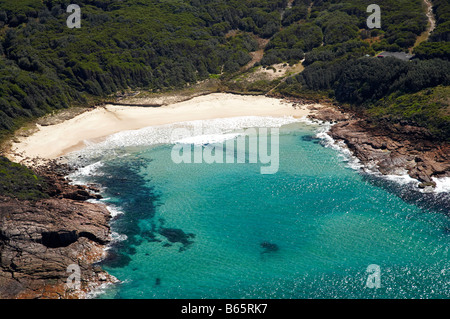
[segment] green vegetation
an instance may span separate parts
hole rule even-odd
[[[446,137],[450,136],[450,105],[448,100],[450,96],[450,87],[437,86],[433,88],[422,90],[416,93],[410,94],[405,94],[398,96],[395,93],[387,96],[367,110],[367,113],[371,115],[375,120],[381,122],[384,120],[400,122],[408,122],[418,124],[421,126],[429,128],[430,132],[436,136]]]
[[[363,9],[368,4],[364,1],[318,1],[317,10],[314,5],[311,17],[316,16],[324,34],[324,45],[315,48],[305,54],[305,69],[302,73],[289,78],[275,89],[277,94],[314,99],[332,99],[347,108],[370,117],[375,121],[406,122],[428,128],[434,138],[450,141],[449,101],[448,97],[450,82],[450,47],[448,26],[450,14],[450,2],[437,0],[433,2],[437,23],[437,27],[426,42],[421,43],[414,51],[415,59],[408,61],[391,58],[374,58],[377,52],[384,50],[407,52],[427,26],[427,21],[423,20],[424,10],[422,1],[398,2],[383,1],[382,30],[366,30],[361,20],[365,17]],[[337,11],[342,19],[324,18],[324,23],[320,24],[321,18]],[[343,34],[335,35],[332,28],[333,24],[339,24]],[[352,26],[360,28],[359,35],[354,33]],[[406,10],[394,12],[403,5]],[[336,42],[333,37],[340,37]]]
[[[190,83],[209,78],[210,74],[234,73],[251,60],[249,53],[257,48],[256,36],[269,37],[279,30],[280,11],[288,2],[279,0],[261,1],[205,1],[197,0],[187,1],[169,0],[165,1],[137,0],[122,1],[112,0],[85,0],[76,2],[82,7],[82,28],[69,30],[66,25],[68,0],[38,0],[16,1],[0,1],[0,27],[2,27],[0,47],[0,75],[2,79],[0,86],[0,135],[18,128],[23,119],[37,117],[56,109],[66,108],[74,104],[86,104],[96,97],[105,97],[120,90],[143,88],[152,91],[180,88]],[[233,28],[253,33],[241,33],[235,37],[224,37]]]
[[[264,56],[261,62],[264,65],[270,65],[287,61],[291,63],[294,63],[304,58],[304,52],[312,50],[313,48],[321,45],[323,36],[321,28],[315,24],[305,23],[303,24],[294,24],[277,33],[271,40],[268,45]]]
[[[367,54],[372,56],[381,50],[407,50],[425,29],[427,23],[422,0],[385,0],[380,3],[382,14],[382,30],[368,30],[366,26],[368,0],[317,1],[295,0],[289,9],[287,0],[162,0],[83,0],[78,2],[82,9],[82,28],[69,30],[66,25],[68,0],[0,0],[0,77],[0,136],[19,127],[26,120],[77,104],[88,104],[123,90],[142,88],[151,92],[179,88],[205,79],[222,77],[228,79],[251,60],[249,53],[259,49],[258,38],[270,39],[260,63],[265,66],[285,62],[293,64],[304,58],[307,67],[302,77],[285,82],[298,88],[297,82],[303,85],[299,92],[282,85],[279,92],[290,92],[297,95],[309,91],[327,92],[333,97],[336,75],[343,70],[343,66]],[[429,58],[446,58],[448,45],[441,42],[446,36],[448,11],[445,1],[437,1],[436,12],[438,24],[430,43],[425,43],[416,49],[418,56]],[[262,92],[270,88],[266,82],[260,88],[254,85],[253,90]]]
[[[311,18],[317,17],[315,20],[319,22],[324,30],[324,39],[326,44],[334,44],[357,38],[361,36],[365,38],[378,37],[377,42],[373,45],[376,51],[386,50],[395,51],[400,51],[410,47],[414,44],[416,37],[420,35],[426,29],[427,19],[423,9],[423,0],[402,0],[394,1],[386,0],[377,2],[382,10],[382,17],[381,30],[367,30],[366,21],[368,14],[366,11],[367,7],[374,2],[372,0],[322,1],[314,1],[314,5],[312,8]]]
[[[437,26],[429,39],[413,49],[417,59],[409,62],[391,58],[377,59],[376,54],[382,51],[408,51],[428,26],[423,0],[379,0],[382,13],[382,28],[369,30],[366,25],[367,7],[373,0],[212,0],[80,0],[76,2],[82,9],[81,29],[69,29],[66,25],[68,0],[0,0],[0,139],[32,119],[56,110],[78,105],[88,105],[110,98],[117,92],[141,89],[148,92],[158,92],[182,88],[205,79],[220,79],[222,89],[230,91],[279,94],[313,99],[330,98],[354,110],[379,119],[395,121],[407,120],[426,127],[439,139],[449,139],[448,98],[439,97],[448,93],[450,68],[449,64],[450,6],[448,0],[433,0]],[[304,71],[281,80],[233,81],[252,59],[250,53],[263,49],[265,54],[256,65],[270,66],[277,63],[295,64],[304,59]]]
[[[331,98],[350,109],[371,116],[374,112],[365,112],[376,109],[376,115],[383,114],[385,119],[390,119],[396,122],[407,119],[418,125],[428,128],[437,139],[450,140],[450,118],[448,113],[449,97],[436,100],[434,94],[425,94],[425,92],[450,92],[450,61],[438,59],[405,61],[393,58],[380,58],[364,57],[357,59],[350,59],[346,57],[328,61],[316,58],[303,72],[294,77],[289,78],[276,89],[279,94],[297,96],[310,95],[313,91],[317,100],[318,94],[325,98]]]
[[[29,169],[19,164],[10,161],[0,155],[0,195],[7,196],[12,196],[22,200],[32,200],[44,198],[49,197],[45,192],[46,183],[42,178],[37,176]]]
[[[414,52],[418,58],[423,59],[437,58],[448,59],[450,58],[450,3],[446,0],[434,0],[433,3],[434,7],[433,8],[436,19],[437,24],[436,29],[432,33],[428,42],[423,42],[419,46],[415,48]]]

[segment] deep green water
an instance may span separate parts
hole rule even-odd
[[[260,175],[261,164],[175,164],[171,159],[172,144],[142,143],[145,138],[155,141],[156,131],[117,137],[89,155],[89,149],[82,155],[91,168],[82,170],[78,176],[82,181],[101,183],[105,202],[121,212],[111,223],[117,239],[109,249],[110,257],[101,266],[122,282],[105,290],[98,298],[450,298],[450,265],[448,253],[450,238],[449,193],[422,194],[404,185],[350,168],[338,150],[323,145],[315,136],[318,127],[299,122],[282,126],[280,133],[280,167],[278,173],[271,175]],[[366,287],[367,267],[372,264],[380,265],[381,288],[371,289]]]

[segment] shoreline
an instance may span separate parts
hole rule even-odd
[[[66,113],[63,117],[51,116],[41,119],[46,125],[35,124],[36,127],[28,131],[32,134],[13,137],[5,155],[11,160],[28,166],[49,183],[48,198],[35,201],[20,201],[16,199],[0,198],[0,221],[4,221],[5,227],[0,227],[1,238],[0,245],[3,241],[5,258],[11,255],[18,267],[10,270],[8,265],[0,265],[0,297],[11,299],[49,298],[54,299],[86,299],[105,285],[115,284],[119,281],[96,264],[107,257],[108,244],[113,240],[109,222],[113,217],[106,205],[87,201],[102,198],[96,186],[88,185],[72,185],[68,178],[71,168],[64,163],[61,156],[84,147],[86,142],[99,142],[111,135],[120,132],[187,121],[251,116],[292,117],[302,118],[312,113],[309,108],[282,99],[262,96],[245,96],[226,93],[212,93],[207,95],[195,96],[182,101],[158,107],[105,105],[85,111],[68,118]],[[69,275],[66,268],[70,265],[78,263],[81,268],[81,290],[68,289],[66,282]],[[14,257],[13,251],[17,242],[23,249],[24,260]],[[8,213],[13,208],[16,212],[17,219],[8,219]],[[30,238],[21,235],[17,240],[15,234],[25,231]],[[44,278],[48,272],[55,279],[50,282]],[[45,242],[46,234],[51,234],[52,242]],[[14,273],[14,280],[8,278],[8,273]],[[55,254],[63,258],[64,262],[59,262]],[[316,103],[316,109],[322,107]],[[34,217],[27,216],[32,212]]]
[[[311,114],[311,110],[304,105],[300,107],[294,103],[277,98],[263,96],[243,95],[236,95],[228,93],[212,93],[207,95],[196,96],[186,100],[156,107],[134,106],[114,105],[110,104],[90,110],[57,124],[45,126],[37,124],[31,135],[13,138],[16,140],[10,142],[9,151],[5,154],[10,160],[33,166],[37,159],[50,160],[56,159],[73,151],[82,149],[87,143],[102,141],[109,136],[119,132],[136,130],[148,127],[189,121],[250,116],[265,116],[278,117],[291,116],[295,118],[301,118]],[[315,109],[323,107],[319,104],[314,104]]]
[[[418,186],[423,189],[436,188],[435,178],[450,178],[450,143],[442,142],[437,146],[425,129],[409,125],[388,125],[378,128],[365,118],[343,110],[327,103],[306,101],[293,98],[258,95],[246,95],[230,93],[202,92],[201,94],[183,95],[167,93],[153,98],[146,97],[121,100],[76,113],[72,117],[53,115],[45,118],[43,125],[35,124],[28,135],[16,135],[9,140],[5,156],[12,161],[21,163],[32,168],[44,164],[49,160],[58,160],[62,163],[65,155],[82,149],[88,145],[100,143],[116,133],[191,121],[253,116],[308,118],[334,124],[327,134],[337,142],[344,142],[350,151],[365,167],[374,168],[382,175],[395,175],[400,176],[405,174],[418,181]]]
[[[25,213],[32,208],[37,214],[48,215],[48,207],[53,207],[58,211],[64,211],[65,206],[76,207],[87,219],[91,216],[103,216],[91,232],[108,229],[100,243],[79,235],[87,232],[76,221],[70,220],[63,223],[49,222],[55,224],[52,232],[62,234],[76,230],[77,237],[71,251],[83,257],[85,268],[90,274],[84,284],[85,289],[77,294],[68,293],[64,289],[65,280],[68,275],[65,269],[55,269],[63,282],[56,286],[49,285],[40,279],[30,269],[26,280],[33,288],[12,298],[84,298],[104,284],[115,284],[117,280],[96,266],[97,261],[104,259],[111,234],[109,220],[113,217],[104,204],[86,202],[99,194],[92,185],[71,185],[67,179],[68,171],[61,174],[62,156],[85,147],[85,141],[98,142],[117,132],[135,130],[146,127],[189,121],[246,116],[260,116],[308,118],[334,124],[326,134],[335,142],[343,141],[353,155],[360,160],[364,167],[373,166],[384,175],[397,175],[401,169],[408,167],[410,177],[414,172],[425,190],[433,186],[432,175],[443,171],[442,177],[450,176],[450,160],[443,149],[438,152],[431,142],[423,144],[415,143],[421,140],[421,131],[417,129],[410,134],[405,133],[410,127],[400,130],[393,139],[391,129],[370,129],[364,119],[326,104],[306,104],[293,100],[270,97],[237,95],[226,93],[212,93],[158,107],[105,105],[79,114],[71,118],[60,121],[52,121],[46,126],[39,126],[30,135],[17,138],[20,143],[13,143],[6,157],[29,166],[40,174],[45,173],[50,180],[57,181],[56,190],[49,200],[42,200],[35,203],[19,203],[15,200],[3,200],[3,205],[13,205]],[[23,226],[19,220],[15,228]],[[29,241],[30,248],[37,244]],[[85,125],[92,125],[93,129],[87,129]],[[440,161],[436,161],[436,155],[441,156]]]
[[[33,168],[46,182],[45,193],[49,197],[37,200],[22,200],[0,196],[0,246],[2,250],[2,259],[0,265],[0,298],[5,299],[86,299],[100,287],[117,283],[117,279],[106,272],[97,264],[107,257],[106,248],[112,240],[110,224],[112,216],[106,205],[89,202],[88,200],[102,198],[94,186],[72,185],[65,177],[70,171],[69,167],[54,161],[49,161],[44,165]],[[78,271],[79,287],[71,285],[77,277],[70,277]]]
[[[423,128],[409,125],[391,124],[387,123],[382,127],[375,125],[368,119],[331,108],[323,108],[307,117],[316,120],[334,123],[326,134],[336,142],[343,142],[353,156],[357,158],[365,169],[376,172],[383,176],[405,176],[416,181],[416,187],[426,192],[433,192],[437,186],[437,180],[450,179],[450,143],[444,142],[438,142],[431,139],[428,131]]]

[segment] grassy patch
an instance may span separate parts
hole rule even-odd
[[[0,156],[0,194],[4,196],[14,197],[23,200],[35,200],[49,197],[45,192],[46,183],[42,178],[36,175],[33,171],[22,165],[10,161],[6,158]]]
[[[373,107],[367,110],[367,114],[375,119],[379,119],[383,118],[395,122],[405,120],[413,122],[420,126],[428,128],[434,135],[443,139],[450,140],[450,86],[438,86],[438,87],[422,90],[416,93],[397,96],[393,94],[383,99]]]

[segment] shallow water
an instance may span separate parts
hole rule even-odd
[[[119,134],[103,143],[86,148],[75,161],[91,164],[72,176],[79,181],[100,183],[103,187],[104,201],[119,213],[111,223],[117,239],[110,248],[111,257],[101,265],[122,282],[105,290],[98,298],[434,298],[450,298],[450,266],[448,255],[450,232],[448,193],[426,194],[415,191],[411,185],[398,183],[350,168],[347,159],[336,148],[324,147],[324,141],[315,137],[321,127],[287,119],[283,121],[265,118],[215,120],[204,125],[216,128],[215,136],[246,127],[281,126],[279,140],[280,163],[278,173],[271,175],[261,175],[261,164],[176,164],[170,159],[174,141],[170,134],[174,126],[169,126]],[[367,287],[367,267],[373,264],[380,266],[379,289]]]

